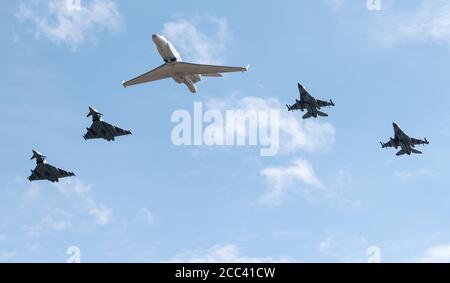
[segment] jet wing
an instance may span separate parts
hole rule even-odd
[[[130,135],[131,133],[132,132],[128,130],[124,130],[118,127],[114,126],[113,126],[115,130],[115,136],[117,136]]]
[[[98,135],[93,131],[93,127],[91,125],[91,127],[87,129],[87,132],[84,136],[83,134],[83,138],[86,140],[89,139],[93,139],[98,138]]]
[[[427,139],[423,140],[413,138],[411,138],[411,140],[414,146],[415,145],[421,145],[430,143],[426,140]]]
[[[47,177],[42,176],[38,176],[33,170],[32,173],[28,178],[29,181],[47,180]]]
[[[305,88],[300,84],[298,84],[298,88],[300,93],[300,97],[301,96],[305,94],[308,94],[309,96],[309,94]]]
[[[219,66],[213,65],[208,65],[196,64],[183,62],[179,62],[177,63],[176,63],[173,69],[176,72],[194,74],[207,75],[205,76],[212,75],[210,74],[216,75],[220,73],[233,72],[244,72],[248,70],[248,68],[240,67]]]
[[[399,146],[394,139],[391,139],[390,141],[386,143],[382,143],[382,147],[384,148],[389,147],[394,147]]]
[[[57,172],[58,172],[58,176],[56,177],[61,178],[74,176],[76,175],[72,172],[68,172],[62,169],[58,168],[56,168]]]
[[[299,101],[294,104],[290,106],[288,106],[288,110],[290,111],[295,110],[302,110],[302,112],[305,107],[306,106],[302,103],[304,102]]]
[[[123,86],[126,87],[139,84],[155,81],[165,79],[170,77],[171,73],[171,68],[166,64],[164,64],[142,75],[130,80],[123,83]]]
[[[316,100],[318,104],[319,107],[323,107],[334,106],[334,103],[332,101],[328,101]]]

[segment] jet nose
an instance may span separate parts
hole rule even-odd
[[[153,34],[152,37],[152,38],[156,45],[157,44],[161,44],[159,43],[163,42],[163,37],[157,34]]]

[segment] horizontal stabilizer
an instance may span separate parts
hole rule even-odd
[[[304,114],[302,118],[304,119],[307,119],[313,116],[311,112],[307,112],[305,115]]]
[[[400,156],[406,154],[406,151],[402,149],[403,150],[401,150],[395,154],[398,156]]]
[[[325,113],[320,111],[317,111],[318,115],[323,117],[327,117],[329,115]]]
[[[418,150],[414,149],[411,149],[412,152],[416,154],[422,154],[422,152]]]

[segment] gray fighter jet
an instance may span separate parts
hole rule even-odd
[[[325,113],[320,111],[321,107],[327,107],[335,105],[332,100],[326,101],[318,100],[311,96],[301,84],[298,84],[298,88],[300,93],[300,100],[296,99],[296,103],[290,106],[286,104],[288,111],[301,110],[302,112],[306,109],[307,113],[301,118],[306,119],[312,117],[317,118],[317,116],[329,116]]]
[[[402,149],[396,153],[397,156],[404,155],[404,154],[411,155],[411,153],[422,154],[422,152],[414,149],[415,145],[422,145],[429,144],[426,138],[423,140],[412,138],[405,134],[395,122],[393,125],[395,136],[394,138],[390,138],[390,142],[384,143],[380,142],[382,147],[382,148],[395,147],[396,149],[399,147]]]
[[[36,159],[37,164],[35,169],[30,171],[33,173],[28,178],[29,181],[43,180],[47,180],[53,182],[58,182],[60,178],[75,176],[74,172],[68,172],[64,170],[55,167],[47,163],[46,157],[37,151],[33,150],[33,155],[30,159]]]
[[[114,141],[117,136],[129,135],[133,134],[130,131],[122,129],[103,121],[102,117],[103,115],[93,108],[89,106],[89,112],[87,117],[92,116],[93,123],[90,128],[87,128],[87,133],[82,137],[86,140],[91,139],[97,139],[101,138],[110,141]]]

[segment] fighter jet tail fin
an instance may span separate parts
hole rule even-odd
[[[397,155],[395,156],[400,156],[406,154],[406,151],[402,149],[403,150],[401,150],[395,154]]]
[[[326,117],[329,115],[325,113],[320,111],[317,111],[317,113],[319,116]]]
[[[30,159],[32,160],[33,159],[41,160],[46,158],[46,156],[42,155],[42,154],[35,150],[32,150],[33,155],[32,156]]]
[[[89,114],[88,112],[87,117],[93,116],[94,117],[99,117],[103,116],[103,114],[99,112],[95,109],[91,107],[89,107]]]
[[[412,152],[416,154],[422,154],[422,152],[418,150],[414,149],[411,149]]]

